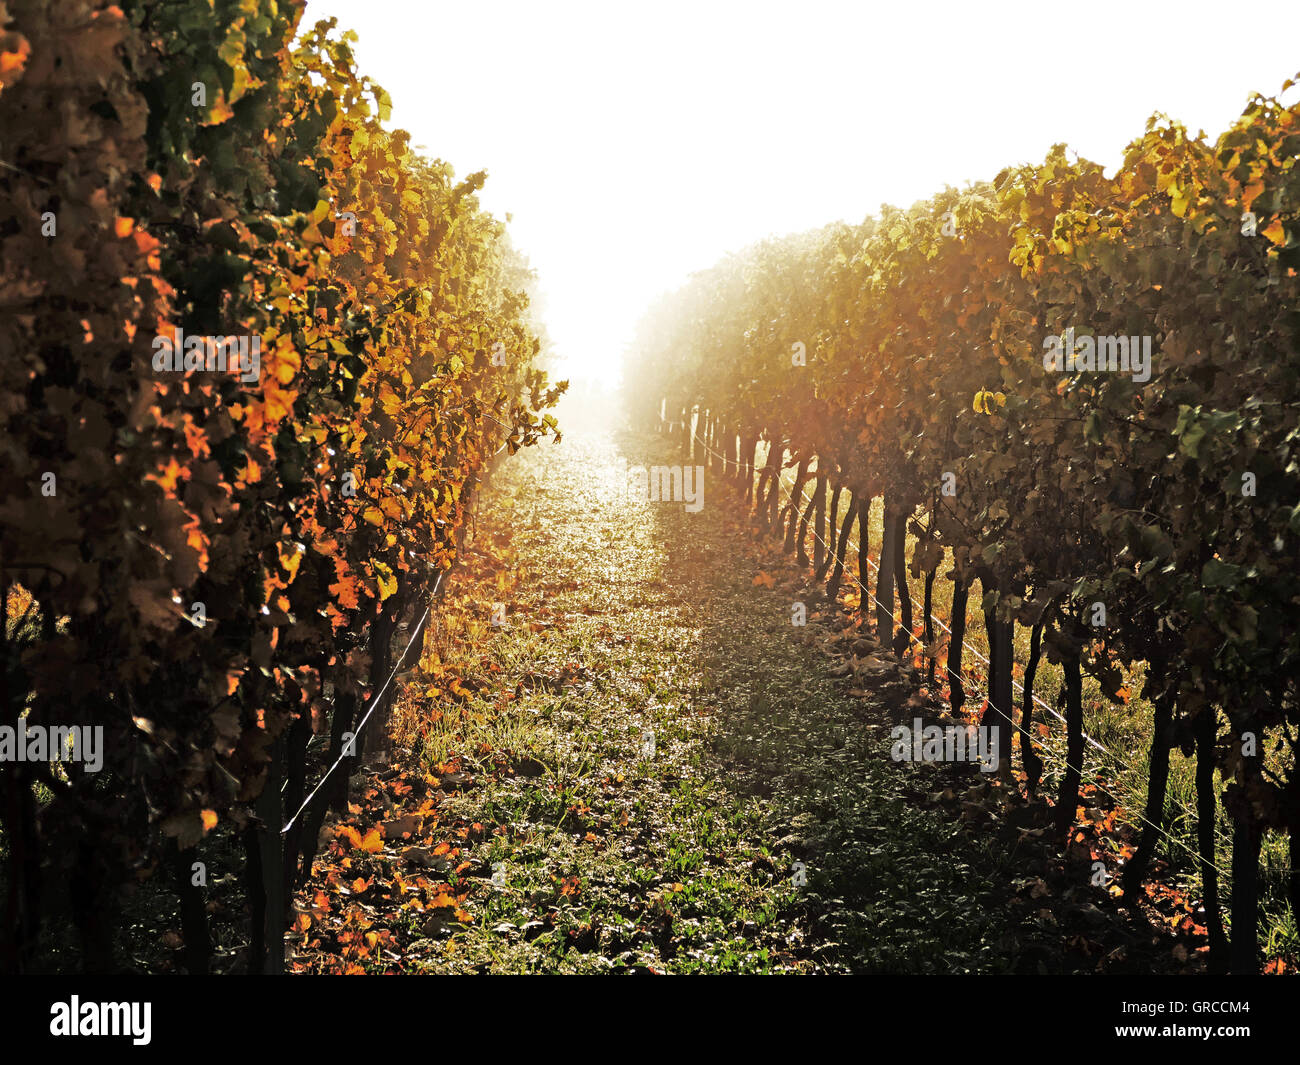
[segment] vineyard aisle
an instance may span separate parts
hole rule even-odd
[[[863,682],[834,678],[831,659],[815,645],[830,635],[815,610],[806,629],[790,623],[798,575],[748,529],[742,504],[714,472],[707,473],[703,510],[630,498],[625,465],[681,462],[662,439],[594,429],[513,456],[495,474],[439,615],[437,675],[412,679],[397,714],[399,737],[425,734],[401,765],[354,779],[351,821],[327,829],[333,837],[304,893],[289,964],[300,971],[573,972],[799,971],[964,972],[1148,971],[1165,967],[1171,943],[1154,944],[1145,926],[1127,925],[1076,869],[1068,873],[1040,846],[1006,846],[1024,826],[979,833],[925,798],[938,789],[980,787],[978,771],[909,766],[889,760],[890,708],[908,697],[896,684],[850,695]]]

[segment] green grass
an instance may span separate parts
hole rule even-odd
[[[423,969],[439,972],[585,972],[651,969],[678,972],[990,972],[1011,968],[1012,920],[1004,908],[987,904],[1007,878],[1006,858],[940,813],[911,804],[915,781],[885,757],[884,723],[865,724],[862,701],[844,696],[819,652],[792,638],[788,604],[749,580],[757,566],[720,500],[693,515],[679,507],[629,502],[616,487],[613,452],[566,442],[562,449],[524,457],[501,472],[481,525],[514,513],[518,564],[526,569],[508,625],[482,638],[506,688],[528,673],[556,676],[566,666],[588,680],[567,692],[530,688],[502,714],[486,689],[436,723],[425,746],[431,764],[481,746],[544,766],[539,776],[489,777],[454,800],[449,814],[501,828],[466,851],[468,860],[503,873],[504,890],[475,891],[466,905],[474,922],[424,946]],[[624,440],[632,460],[672,461],[655,438]],[[560,622],[544,636],[527,623],[547,611]],[[530,523],[524,500],[534,501],[542,517]],[[642,754],[650,730],[655,738],[653,758]],[[796,886],[798,861],[807,883]]]

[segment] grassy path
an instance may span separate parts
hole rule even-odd
[[[1089,902],[1086,876],[1062,891],[1045,851],[1032,845],[1032,817],[973,833],[933,796],[988,788],[974,767],[909,766],[889,760],[890,705],[901,706],[907,693],[882,674],[876,695],[852,694],[820,646],[836,637],[814,615],[803,630],[791,624],[791,593],[753,583],[771,552],[740,524],[740,506],[714,481],[701,512],[628,498],[624,464],[677,463],[659,439],[597,434],[523,452],[504,465],[488,491],[435,655],[453,694],[410,686],[398,720],[418,758],[417,768],[378,774],[360,796],[356,832],[380,820],[383,849],[333,846],[326,869],[303,897],[315,895],[317,925],[303,939],[302,968],[329,968],[321,959],[358,941],[336,931],[309,949],[312,935],[347,913],[353,929],[383,932],[375,951],[360,950],[361,968],[448,972],[744,971],[965,972],[1095,970],[1104,957],[1121,969],[1144,932],[1129,931]]]

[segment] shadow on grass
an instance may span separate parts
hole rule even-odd
[[[809,637],[824,634],[811,595],[753,585],[765,547],[734,526],[744,507],[720,471],[706,471],[705,509],[693,515],[678,503],[651,507],[674,583],[699,630],[696,710],[712,715],[707,744],[713,773],[736,798],[761,800],[772,865],[794,887],[782,918],[806,938],[801,949],[825,970],[889,973],[1091,972],[1107,956],[1106,971],[1151,971],[1140,945],[1151,938],[1145,925],[1096,910],[1097,893],[1078,864],[1068,871],[1042,847],[1019,848],[1015,828],[987,834],[968,830],[953,814],[925,802],[929,791],[982,789],[986,783],[975,766],[917,766],[891,761],[889,729],[913,714],[904,706],[909,691],[882,690],[867,698],[849,696]],[[683,460],[668,440],[625,434],[618,439],[630,462],[680,464]],[[811,624],[800,629],[792,624],[792,607],[806,599]]]

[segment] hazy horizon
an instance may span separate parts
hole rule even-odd
[[[1252,91],[1274,94],[1296,71],[1294,41],[1300,37],[1300,4],[1262,3],[1253,11],[1273,32],[1230,51],[1196,19],[1171,20],[1164,5],[1097,4],[1083,20],[1075,10],[1014,3],[992,15],[965,9],[872,9],[828,2],[789,6],[666,3],[651,11],[583,3],[412,5],[391,0],[308,0],[306,23],[333,16],[358,34],[357,65],[392,94],[394,126],[407,128],[426,154],[450,161],[460,176],[482,169],[489,174],[480,202],[508,224],[514,242],[538,272],[546,327],[563,373],[613,383],[639,317],[655,298],[727,254],[764,238],[874,215],[884,202],[905,207],[944,188],[992,178],[1004,166],[1040,161],[1057,141],[1112,170],[1154,111],[1215,136],[1239,115]],[[1160,55],[1133,56],[1132,42],[1161,40]]]

